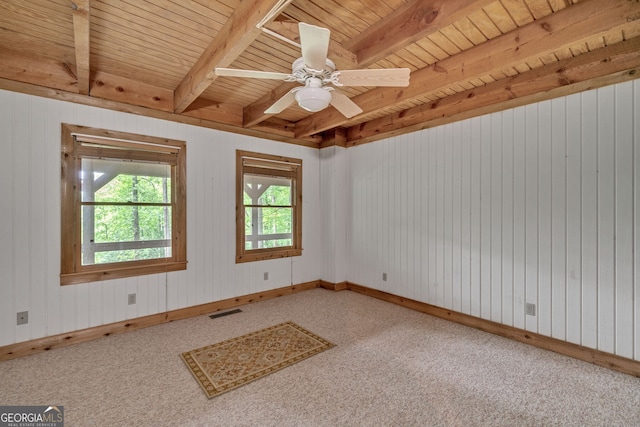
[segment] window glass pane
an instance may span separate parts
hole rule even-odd
[[[273,208],[269,207],[261,208],[253,208],[247,207],[245,210],[245,249],[255,249],[285,246],[292,246],[292,228],[293,222],[292,218],[293,212],[293,208]]]
[[[292,246],[292,242],[291,239],[269,239],[258,242],[257,247],[253,247],[255,243],[250,241],[245,241],[245,249],[249,250],[252,249],[257,249],[282,247],[283,248]]]
[[[291,187],[289,182],[287,185],[270,185],[264,192],[260,198],[260,203],[258,203],[262,205],[291,206]]]
[[[161,164],[95,159],[82,159],[81,183],[82,201],[137,203],[169,203],[171,199],[171,165]]]
[[[292,198],[292,190],[291,179],[278,177],[272,177],[257,175],[245,174],[244,179],[244,205],[265,205],[290,206]]]
[[[182,214],[186,208],[186,142],[182,141],[72,125],[62,123],[61,165],[63,170],[61,185],[61,233],[60,282],[62,286],[112,278],[121,278],[186,269],[187,214]]]
[[[171,247],[165,248],[149,248],[126,250],[116,250],[100,252],[96,252],[95,255],[94,264],[103,264],[141,260],[166,258],[170,257]],[[92,265],[89,262],[82,265]]]
[[[291,179],[287,178],[250,174],[245,174],[244,178],[245,230],[245,249],[257,249],[279,247],[292,247],[293,210],[291,206],[292,194],[292,188]],[[278,207],[257,207],[255,206],[280,206]]]
[[[302,198],[302,160],[286,157],[236,150],[237,201],[236,220],[236,262],[240,263],[280,257],[298,256],[302,254],[302,206],[299,202]]]
[[[82,239],[83,265],[161,258],[171,257],[171,206],[107,206],[82,206]]]

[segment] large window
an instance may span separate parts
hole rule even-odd
[[[302,255],[302,223],[302,160],[256,153],[238,150],[237,155],[237,186],[236,207],[237,217],[236,262],[242,262]]]
[[[61,246],[61,281],[62,285],[186,269],[186,147],[185,142],[62,124],[62,162],[61,199],[62,203]]]

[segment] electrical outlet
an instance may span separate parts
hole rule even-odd
[[[136,293],[130,293],[132,294],[128,294],[128,305],[132,305],[136,304]]]
[[[525,306],[525,311],[526,315],[532,316],[536,316],[536,305],[531,303],[526,303]]]
[[[265,281],[268,280],[269,280],[269,274],[268,272],[264,272],[263,277]]]
[[[18,312],[17,315],[17,325],[23,325],[28,323],[28,311],[24,311],[22,312]]]
[[[387,273],[385,272],[383,273],[382,274],[382,279],[383,281],[387,281]]]

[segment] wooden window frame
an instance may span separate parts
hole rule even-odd
[[[250,262],[255,261],[297,256],[302,255],[302,160],[294,158],[240,150],[236,150],[236,263]],[[292,245],[283,247],[252,249],[246,249],[244,190],[244,172],[252,166],[245,166],[246,160],[253,164],[253,171],[260,169],[270,171],[277,176],[289,176],[292,180],[293,201],[292,236]]]
[[[61,285],[67,285],[182,270],[187,269],[186,218],[186,142],[182,141],[100,129],[63,123],[61,142],[61,264],[60,281]],[[82,265],[81,232],[81,194],[80,171],[82,158],[99,158],[116,159],[118,158],[145,161],[171,165],[172,186],[171,197],[172,217],[171,256],[166,258],[120,262],[106,264]],[[77,140],[88,141],[97,144],[100,148],[84,148]],[[108,147],[118,147],[120,153],[113,157],[114,150]],[[141,149],[144,147],[153,147],[152,151]]]

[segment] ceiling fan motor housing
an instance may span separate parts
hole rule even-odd
[[[314,77],[319,78],[324,83],[330,82],[335,69],[335,64],[331,60],[327,58],[325,68],[321,70],[317,70],[307,67],[302,56],[293,62],[292,67],[292,75],[295,77],[296,81],[305,85],[308,79]]]

